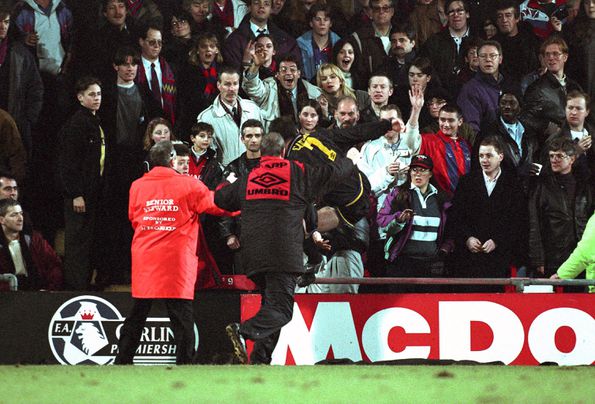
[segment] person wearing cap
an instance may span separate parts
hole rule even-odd
[[[452,251],[452,242],[445,239],[446,212],[450,205],[447,196],[430,183],[434,167],[432,159],[426,155],[420,154],[412,158],[406,182],[392,190],[385,200],[378,214],[377,221],[379,227],[386,231],[387,237],[385,248],[385,257],[388,261],[386,275],[390,277],[429,277],[442,276],[445,256]],[[401,285],[390,285],[389,290],[393,292],[420,292],[437,291],[436,288],[425,286]]]
[[[451,271],[454,276],[464,278],[504,278],[510,276],[510,268],[512,264],[523,264],[520,260],[525,249],[528,236],[527,203],[520,181],[513,170],[502,169],[501,164],[504,158],[504,148],[499,136],[489,136],[480,141],[478,156],[481,170],[474,170],[461,178],[452,201],[447,232],[455,241],[455,257]],[[461,291],[470,292],[502,292],[502,286],[467,286]]]

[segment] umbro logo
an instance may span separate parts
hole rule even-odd
[[[265,173],[263,174],[251,179],[250,181],[262,187],[268,188],[282,184],[287,182],[286,180],[275,175],[270,173]]]

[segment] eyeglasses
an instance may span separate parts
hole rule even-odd
[[[567,154],[563,153],[549,153],[549,159],[552,160],[564,160],[569,158],[569,156]]]
[[[178,19],[180,20],[176,20],[172,21],[171,25],[174,27],[178,27],[179,26],[188,24],[188,21],[184,19]]]
[[[163,42],[162,40],[148,39],[150,40],[145,40],[149,45],[153,47],[158,46],[156,47],[161,47],[163,46]]]
[[[480,59],[487,60],[495,60],[501,55],[499,54],[496,53],[492,54],[480,54],[478,55]]]
[[[457,15],[461,15],[465,13],[466,11],[466,10],[462,8],[457,8],[459,9],[448,10],[446,14],[450,16]]]
[[[559,59],[564,53],[559,52],[555,51],[557,52],[546,52],[543,54],[545,58],[547,58],[551,57],[557,59]]]
[[[294,74],[298,72],[298,68],[296,67],[290,67],[282,66],[284,67],[280,67],[279,71],[282,73],[286,73],[291,72],[289,73],[294,73]]]
[[[415,167],[411,168],[411,173],[416,174],[425,174],[430,172],[430,169],[418,167]]]
[[[372,6],[371,8],[373,12],[382,12],[386,13],[393,9],[393,6]]]

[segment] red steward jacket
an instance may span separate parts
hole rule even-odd
[[[231,214],[215,206],[213,199],[213,193],[201,182],[197,179],[179,174],[174,169],[163,167],[156,167],[133,183],[130,190],[129,217],[134,230],[134,237],[132,243],[132,296],[136,298],[164,298],[193,299],[199,261],[204,258],[196,256],[199,225],[199,214],[204,213],[221,216]]]

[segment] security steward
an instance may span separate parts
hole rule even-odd
[[[311,166],[284,159],[285,143],[280,133],[271,132],[263,138],[260,163],[248,175],[220,188],[215,195],[215,203],[222,209],[233,211],[241,210],[242,220],[242,232],[239,240],[243,247],[241,257],[246,273],[260,288],[262,295],[261,308],[255,316],[241,324],[234,323],[227,326],[226,330],[234,346],[234,352],[240,363],[247,363],[245,337],[255,342],[250,358],[251,364],[270,364],[271,356],[279,338],[281,328],[292,319],[294,292],[298,276],[304,272],[302,247],[305,235],[303,221],[309,203],[342,182],[351,171],[353,165],[347,160],[331,165]]]

